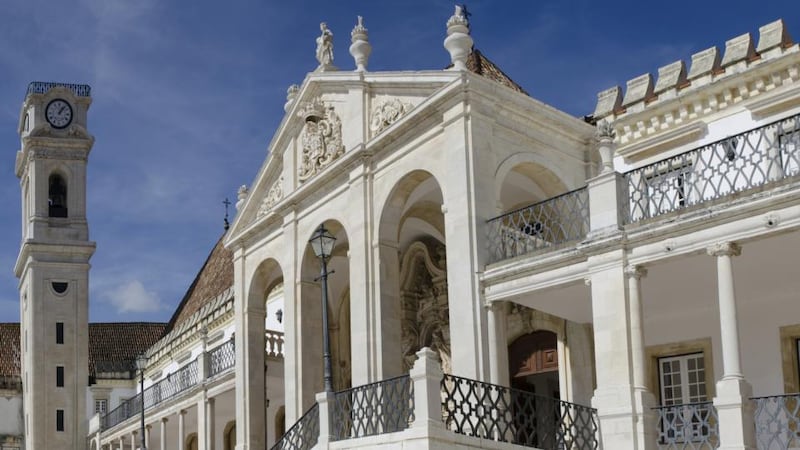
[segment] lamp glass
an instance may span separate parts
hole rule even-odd
[[[322,258],[330,258],[336,239],[324,226],[322,223],[316,231],[314,237],[309,241],[316,256]]]
[[[145,369],[147,361],[147,357],[144,355],[139,355],[136,359],[136,368],[141,371]]]

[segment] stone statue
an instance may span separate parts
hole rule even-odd
[[[325,22],[321,22],[320,25],[321,35],[316,40],[317,47],[316,48],[316,57],[321,67],[332,66],[334,58],[333,53],[333,33],[328,28]]]

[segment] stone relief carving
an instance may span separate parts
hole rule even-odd
[[[298,175],[301,182],[312,177],[344,153],[345,149],[342,140],[342,124],[340,118],[335,112],[333,107],[326,105],[318,98],[303,105],[298,115],[304,118],[305,123],[301,136],[302,151],[299,171]]]
[[[410,246],[403,258],[401,269],[402,288],[401,293],[402,304],[401,345],[403,356],[403,368],[407,371],[412,367],[416,357],[416,352],[423,347],[429,347],[440,356],[444,373],[451,373],[451,354],[449,326],[449,309],[448,305],[446,271],[443,260],[440,255],[444,255],[444,246],[439,243],[425,243],[418,241]],[[440,256],[435,263],[432,255]]]
[[[382,99],[374,104],[370,117],[370,130],[376,135],[388,127],[399,119],[412,109],[413,105],[396,98]]]
[[[278,180],[273,183],[268,192],[266,196],[259,207],[257,214],[257,218],[260,218],[267,214],[277,202],[281,200],[283,196],[282,186],[283,184],[283,177],[281,176]]]

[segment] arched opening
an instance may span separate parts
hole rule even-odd
[[[515,340],[509,347],[509,367],[510,383],[512,387],[536,394],[556,399],[560,398],[558,345],[556,333],[543,330],[528,333]]]
[[[423,347],[429,347],[439,354],[445,372],[451,372],[451,348],[449,323],[449,308],[446,269],[446,255],[442,191],[436,179],[429,172],[418,170],[405,175],[394,187],[383,208],[380,225],[381,301],[382,362],[385,378],[407,372],[413,364],[418,351]]]
[[[58,174],[51,174],[48,183],[48,213],[49,217],[67,217],[67,186],[62,176]]]
[[[330,348],[332,385],[335,392],[352,387],[352,375],[350,315],[350,291],[349,242],[347,233],[341,223],[335,220],[328,220],[321,223],[336,239],[330,257],[326,259],[327,277],[326,306]],[[312,389],[303,389],[303,404],[306,409],[313,401],[313,394],[323,391],[323,352],[322,299],[321,260],[314,252],[311,245],[307,243],[302,261],[301,278],[304,282],[301,291],[301,328],[303,332],[303,364],[305,369],[303,373],[304,385]],[[316,234],[317,226],[307,238],[307,242]]]
[[[196,433],[192,433],[187,437],[186,444],[186,450],[198,450],[198,438]]]
[[[279,439],[284,435],[286,430],[285,411],[285,406],[281,405],[275,415],[274,421],[276,438]]]
[[[236,422],[232,421],[227,423],[224,429],[223,434],[223,444],[224,450],[235,450],[236,446]]]

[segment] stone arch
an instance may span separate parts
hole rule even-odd
[[[236,421],[232,420],[227,423],[224,428],[223,433],[223,446],[224,450],[236,450]]]
[[[309,230],[304,238],[300,262],[300,290],[299,303],[293,307],[298,311],[299,322],[295,325],[302,329],[300,337],[302,373],[302,383],[301,402],[304,410],[313,403],[315,393],[323,391],[323,330],[321,301],[322,297],[322,284],[320,280],[321,261],[314,253],[309,241],[314,235],[320,223],[311,226],[307,223],[303,228]],[[327,279],[327,318],[330,332],[329,337],[333,383],[335,389],[349,388],[350,380],[341,378],[342,374],[349,376],[349,372],[336,370],[336,365],[348,368],[352,367],[351,348],[338,348],[334,343],[341,337],[350,335],[349,321],[350,313],[349,303],[350,279],[349,236],[341,221],[329,219],[320,222],[336,239],[331,256],[326,262],[329,275]],[[344,314],[347,327],[333,328],[340,314]]]
[[[53,170],[48,177],[48,217],[68,217],[68,179],[58,170]]]
[[[192,433],[187,436],[187,437],[185,445],[186,446],[186,450],[198,450],[198,438],[197,433]]]
[[[450,352],[445,253],[446,244],[444,215],[442,211],[443,193],[440,183],[430,172],[423,170],[413,170],[398,179],[382,206],[379,226],[380,292],[379,320],[380,338],[379,357],[383,378],[398,375],[408,370],[416,352],[421,346],[435,346],[445,363],[449,364]]]
[[[285,405],[281,405],[277,410],[274,419],[275,434],[276,438],[276,442],[285,434],[286,430],[286,426]]]
[[[510,156],[500,163],[495,173],[495,199],[498,214],[516,209],[536,202],[541,201],[580,187],[580,183],[561,169],[559,165],[540,154],[527,152],[520,152]]]

